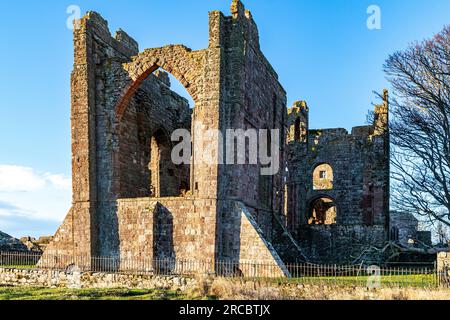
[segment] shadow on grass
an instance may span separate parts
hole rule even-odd
[[[202,297],[195,294],[186,293],[179,291],[159,289],[152,289],[148,290],[140,289],[74,289],[56,288],[52,289],[46,288],[18,287],[0,287],[0,300],[195,300],[214,299],[211,297]]]

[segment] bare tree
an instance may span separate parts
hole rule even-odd
[[[404,51],[395,53],[389,57],[384,66],[388,79],[395,90],[390,102],[392,113],[390,129],[393,149],[391,157],[393,185],[392,194],[392,202],[396,209],[413,212],[424,217],[432,223],[441,223],[450,227],[450,27],[446,27],[438,34],[429,40],[414,44]]]

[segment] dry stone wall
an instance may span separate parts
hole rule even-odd
[[[147,275],[98,273],[87,272],[80,275],[79,282],[75,284],[81,288],[106,289],[110,288],[114,289],[118,288],[131,289],[157,289],[186,290],[191,289],[197,285],[197,280],[193,278],[177,276],[172,276],[168,277]],[[58,288],[71,288],[74,284],[73,273],[49,270],[27,270],[4,268],[0,268],[0,285],[15,286],[43,287]]]

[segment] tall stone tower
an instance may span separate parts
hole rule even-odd
[[[304,199],[306,192],[306,188],[301,177],[305,175],[304,167],[301,166],[302,158],[306,157],[309,137],[309,109],[305,101],[299,101],[294,103],[293,107],[288,109],[287,123],[288,127],[287,148],[287,206],[286,210],[287,222],[290,231],[294,234],[296,234],[300,225],[305,222],[305,217],[300,213],[305,211]]]

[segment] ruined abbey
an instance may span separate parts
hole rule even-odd
[[[114,257],[120,259],[182,259],[220,261],[254,261],[275,265],[281,274],[287,274],[286,264],[298,262],[327,263],[348,263],[359,257],[367,246],[381,247],[390,237],[389,194],[389,155],[388,102],[387,91],[381,105],[376,106],[373,125],[353,128],[351,134],[344,129],[313,130],[309,126],[309,109],[306,102],[299,102],[287,109],[286,94],[274,70],[260,50],[258,28],[250,13],[239,0],[232,0],[231,17],[215,11],[209,13],[209,46],[203,50],[193,51],[182,45],[172,45],[140,51],[137,42],[121,29],[112,37],[107,22],[98,14],[92,11],[82,18],[74,32],[75,52],[71,86],[72,90],[71,113],[72,128],[73,202],[71,209],[45,254],[92,257]],[[191,164],[174,164],[170,156],[175,143],[171,138],[173,131],[182,127],[190,131],[194,123],[201,123],[205,130],[250,129],[279,130],[281,145],[279,156],[282,169],[273,175],[260,175],[261,164],[206,164],[199,160],[205,146],[215,146],[217,150],[211,156],[219,158],[219,140],[207,135],[193,134]],[[182,83],[194,101],[194,106],[172,91],[168,72]]]

